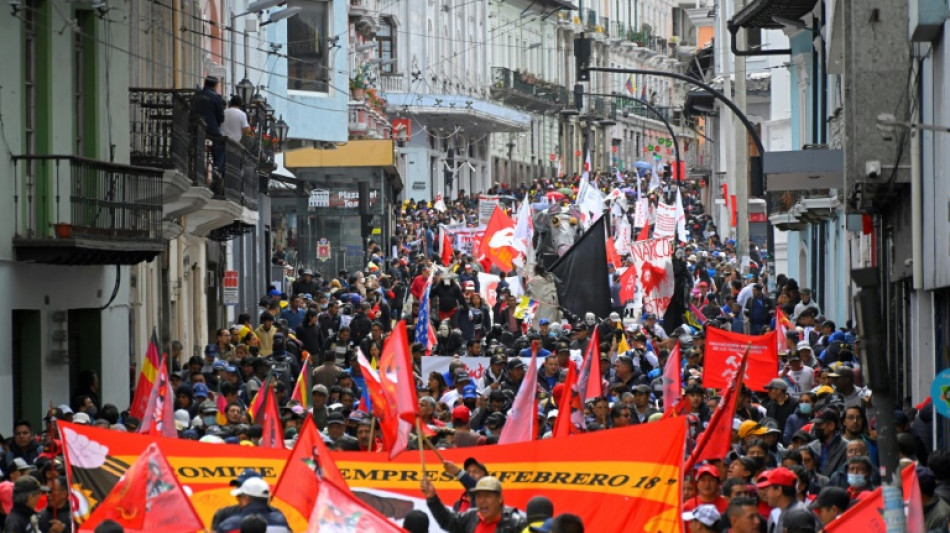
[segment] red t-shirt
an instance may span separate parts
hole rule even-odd
[[[481,515],[479,513],[479,521],[474,530],[474,533],[495,533],[497,527],[501,517],[491,522],[485,522]]]
[[[729,502],[724,496],[720,495],[713,502],[701,501],[699,496],[696,496],[684,502],[683,509],[685,511],[690,511],[701,505],[714,505],[719,513],[724,514],[729,504]]]

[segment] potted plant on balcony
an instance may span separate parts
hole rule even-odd
[[[366,76],[366,65],[361,65],[356,69],[356,73],[354,77],[350,78],[350,89],[353,100],[362,101],[365,97],[365,92],[368,86]]]

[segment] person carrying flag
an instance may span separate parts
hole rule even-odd
[[[520,533],[527,525],[527,521],[518,510],[505,506],[502,493],[502,484],[497,478],[490,476],[480,478],[471,492],[474,494],[475,508],[461,513],[452,512],[441,502],[434,486],[427,475],[421,481],[421,491],[426,498],[427,506],[441,528],[451,533],[480,533],[484,532],[505,533]]]

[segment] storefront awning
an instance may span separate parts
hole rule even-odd
[[[392,140],[350,140],[345,144],[331,150],[312,148],[305,148],[284,152],[283,166],[295,173],[301,169],[318,168],[375,167],[380,167],[390,169],[394,169],[394,144]]]

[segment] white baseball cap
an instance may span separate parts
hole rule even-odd
[[[237,496],[244,495],[259,498],[269,498],[271,495],[269,486],[266,481],[259,477],[251,477],[244,481],[244,483],[238,488],[231,491],[231,496]]]
[[[701,505],[691,511],[682,513],[682,519],[687,522],[696,520],[709,527],[712,527],[716,525],[720,519],[720,514],[714,505]]]
[[[73,415],[72,422],[76,424],[91,424],[92,421],[90,416],[84,412],[78,412]]]

